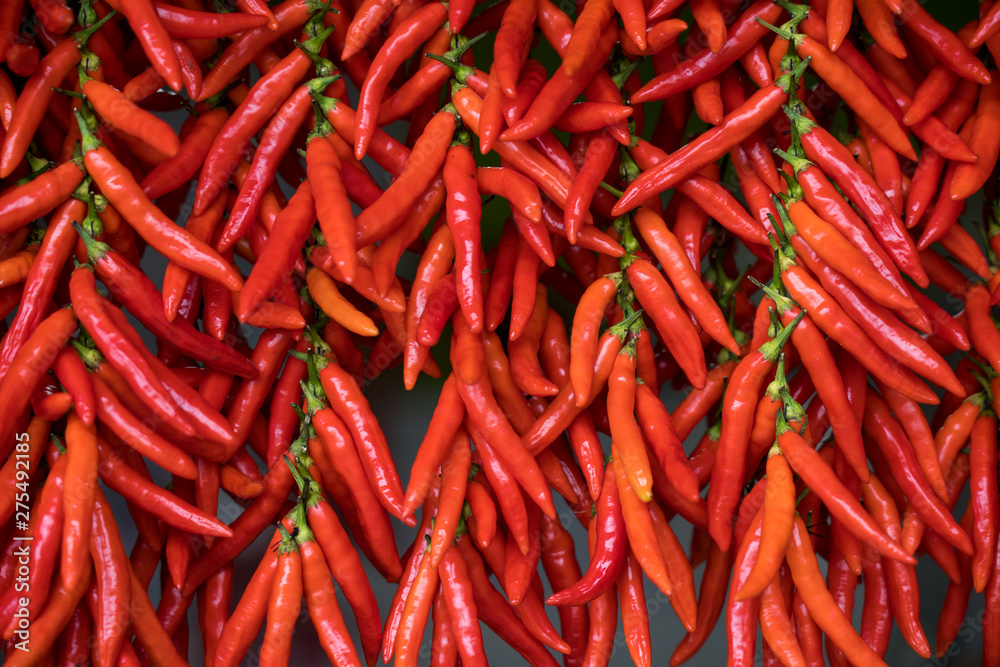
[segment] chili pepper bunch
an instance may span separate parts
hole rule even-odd
[[[213,665],[240,665],[259,637],[262,664],[288,664],[299,620],[306,614],[332,664],[416,664],[429,629],[433,665],[487,665],[482,623],[534,665],[608,665],[620,626],[635,664],[653,664],[647,581],[666,597],[687,633],[669,660],[675,666],[696,656],[725,610],[728,665],[754,665],[759,650],[766,665],[883,665],[893,625],[917,656],[945,655],[961,629],[973,593],[985,595],[981,664],[1000,666],[1000,493],[996,477],[1000,339],[992,308],[1000,299],[1000,80],[1000,3],[983,2],[956,33],[918,3],[891,1],[590,0],[562,8],[547,0],[298,0],[207,3],[202,0],[11,0],[0,4],[0,350],[1,606],[5,664],[184,665],[194,653]],[[441,379],[439,397],[413,462],[395,454],[371,406],[370,381],[397,365],[407,390]],[[932,644],[921,622],[916,557],[928,557],[949,583]],[[273,537],[244,590],[234,589],[235,562],[262,533]],[[364,561],[397,587],[389,608],[380,609]],[[222,492],[244,508],[233,520],[219,503]],[[688,546],[673,531],[684,521],[694,528]],[[574,537],[586,535],[588,560],[580,563]],[[201,646],[190,646],[189,618],[198,622]],[[161,591],[155,605],[148,591],[159,567]],[[139,535],[126,552],[121,522]],[[400,555],[396,530],[413,537]]]

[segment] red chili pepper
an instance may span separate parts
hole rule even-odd
[[[709,527],[713,537],[720,548],[728,549],[732,539],[731,521],[739,501],[738,494],[744,478],[744,463],[750,436],[750,426],[759,391],[777,360],[783,344],[791,335],[798,321],[794,320],[773,339],[742,360],[733,372],[723,398],[724,413],[718,451],[712,473],[712,482],[709,487]]]
[[[422,8],[406,19],[382,46],[374,60],[361,89],[354,142],[356,158],[361,159],[366,155],[385,90],[395,72],[420,44],[430,37],[447,18],[448,10],[444,4],[435,2]]]
[[[294,627],[301,607],[304,586],[303,579],[303,564],[299,546],[287,532],[283,532],[282,540],[278,548],[276,569],[267,606],[267,621],[264,638],[261,646],[260,659],[271,664],[288,664]],[[326,603],[335,598],[331,595],[326,597]],[[318,581],[319,577],[309,577],[313,581]],[[279,525],[279,530],[283,530],[283,526]]]
[[[290,275],[301,248],[315,220],[315,203],[309,181],[304,181],[299,187],[287,206],[279,217],[281,223],[276,225],[276,234],[269,241],[240,294],[237,306],[237,313],[240,320],[244,321],[262,305],[265,301]]]
[[[443,169],[444,184],[447,192],[446,207],[446,219],[455,244],[456,280],[460,306],[472,333],[479,334],[483,325],[483,298],[480,285],[480,276],[482,269],[480,262],[480,220],[482,213],[477,183],[477,173],[473,156],[467,145],[454,144],[448,150]]]
[[[300,593],[304,593],[309,616],[317,630],[323,648],[331,662],[359,667],[361,663],[351,641],[342,613],[337,605],[336,594],[324,550],[320,547],[309,525],[305,525],[304,516],[298,515],[296,519],[296,531],[295,538],[301,557],[301,575],[302,579]],[[278,575],[281,574],[281,553],[279,549]],[[288,642],[291,638],[291,628],[287,628]],[[292,512],[299,512],[300,506]],[[262,645],[262,659],[265,650]],[[282,585],[277,580],[274,585]],[[272,609],[269,605],[269,617]],[[265,633],[265,646],[267,641]]]
[[[77,327],[76,317],[72,309],[60,309],[41,322],[31,336],[25,341],[12,361],[11,370],[0,381],[0,399],[7,408],[4,414],[4,419],[0,424],[0,432],[6,437],[11,438],[15,423],[23,412],[28,408],[32,394],[48,369],[55,361],[60,351],[66,344]],[[3,449],[8,452],[13,446],[13,440],[9,439],[10,444]]]
[[[53,88],[59,86],[81,59],[79,46],[86,43],[87,36],[93,32],[92,28],[77,33],[73,38],[64,39],[41,60],[36,70],[26,83],[14,107],[0,157],[0,178],[7,178],[23,160],[31,142],[39,128],[54,94]],[[5,52],[12,43],[4,38],[0,52]],[[20,10],[16,9],[17,15],[14,21],[20,20]],[[14,8],[19,3],[13,3],[5,8]]]
[[[795,521],[792,540],[788,552],[788,561],[793,578],[812,619],[828,634],[853,664],[864,665],[878,665],[883,663],[867,644],[858,636],[826,588],[808,538],[807,529],[802,519],[797,517]]]
[[[443,188],[437,177],[438,171],[445,160],[451,137],[456,127],[456,117],[450,108],[446,108],[433,116],[415,144],[413,152],[405,157],[405,163],[394,182],[377,201],[360,213],[357,218],[358,229],[357,246],[361,247],[386,237],[399,228],[404,221],[401,205],[408,207],[420,202],[422,195],[429,200],[428,206],[435,210],[441,205],[439,194],[443,194]]]
[[[333,409],[349,428],[372,486],[387,509],[399,518],[403,518],[403,491],[383,433],[369,406],[368,402],[355,380],[336,364],[325,364],[320,371],[320,378]]]
[[[551,667],[557,664],[543,644],[531,634],[504,598],[490,583],[481,557],[467,539],[457,542],[468,569],[473,588],[473,592],[479,617],[503,639],[509,643],[531,663]]]
[[[307,54],[299,50],[295,50],[257,81],[233,114],[228,118],[215,136],[202,167],[196,192],[194,210],[196,214],[202,214],[221,192],[233,170],[238,164],[237,158],[244,149],[252,136],[258,132],[289,96],[313,63]],[[230,79],[224,79],[216,85],[214,75],[227,65],[224,55],[206,78],[201,97],[216,95]],[[245,33],[230,48],[237,48],[241,41],[252,39],[254,35],[278,39],[282,30],[272,31],[258,28]],[[303,0],[289,0],[284,5],[305,10],[308,3]],[[321,32],[315,39],[322,37],[326,33]]]
[[[681,149],[652,169],[645,172],[632,182],[612,211],[612,215],[619,215],[654,197],[676,183],[695,173],[728,151],[768,121],[787,100],[786,86],[785,77],[779,77],[777,81],[757,92],[738,108],[729,113],[721,123]]]
[[[695,329],[689,317],[681,308],[674,295],[673,290],[659,271],[646,260],[637,259],[630,264],[626,270],[629,284],[635,294],[637,300],[654,322],[657,331],[693,386],[699,388],[705,385],[707,373],[703,351]]]
[[[658,75],[631,97],[636,103],[665,98],[683,92],[720,74],[747,52],[767,34],[767,30],[759,21],[774,23],[781,15],[781,8],[764,2],[759,2],[750,6],[729,28],[729,35],[721,50],[714,52],[709,48],[704,48],[688,60],[678,64],[668,72]]]
[[[921,518],[951,544],[964,553],[972,554],[973,546],[968,536],[958,525],[942,502],[933,492],[918,466],[911,447],[903,446],[906,437],[902,429],[889,413],[888,405],[876,394],[869,392],[866,401],[864,428],[872,437],[887,460],[891,462],[893,475],[913,503],[915,509]]]
[[[970,459],[971,471],[970,480],[971,502],[973,521],[971,534],[974,548],[972,563],[973,587],[978,593],[985,589],[993,573],[996,556],[996,538],[1000,517],[997,496],[992,491],[995,487],[993,481],[996,475],[996,418],[984,413],[977,418],[970,435]]]
[[[268,16],[255,12],[237,12],[226,14],[219,14],[192,10],[182,7],[155,2],[156,12],[166,31],[175,39],[215,39],[233,36],[248,30],[261,27],[269,23]]]
[[[142,421],[128,410],[99,376],[93,376],[93,389],[96,393],[96,408],[98,418],[112,430],[123,442],[174,474],[187,479],[195,479],[197,475],[197,467],[192,459],[181,449],[152,430],[148,430]]]
[[[606,466],[601,497],[597,503],[597,513],[594,518],[597,535],[597,545],[588,570],[576,584],[549,597],[547,603],[555,606],[584,604],[593,600],[608,590],[625,566],[627,550],[621,506],[613,466]]]
[[[142,192],[138,184],[118,160],[88,132],[84,134],[85,163],[88,171],[112,204],[144,239],[178,264],[208,278],[218,281],[233,290],[239,290],[243,285],[232,266],[205,244],[178,227],[159,210]]]
[[[689,659],[701,648],[716,624],[725,604],[726,596],[733,560],[733,552],[720,550],[715,543],[710,542],[705,571],[702,578],[698,606],[697,621],[694,630],[689,632],[675,650],[670,660],[672,665],[678,665]]]
[[[257,635],[266,615],[268,595],[271,589],[277,567],[277,548],[281,540],[279,531],[275,530],[274,535],[232,614],[226,622],[213,657],[213,664],[223,667],[233,667],[241,662],[252,642]]]
[[[605,24],[601,30],[597,39],[583,51],[584,60],[574,66],[571,59],[568,65],[565,59],[560,67],[539,92],[529,109],[517,124],[504,131],[500,136],[501,141],[522,141],[534,138],[552,126],[555,120],[561,116],[583,90],[601,67],[617,40],[618,33],[611,24]],[[567,44],[567,55],[571,52]]]
[[[218,249],[227,249],[246,234],[256,218],[268,189],[272,185],[282,159],[295,139],[298,130],[306,120],[311,109],[311,93],[322,92],[336,77],[328,77],[313,80],[295,90],[269,120],[258,143],[250,168],[240,186],[239,193],[229,210],[229,218],[216,244]]]
[[[43,173],[29,182],[12,188],[0,195],[0,233],[10,233],[40,217],[47,214],[68,199],[83,179],[84,173],[78,161],[69,161]]]
[[[890,602],[894,615],[907,643],[918,653],[926,657],[930,657],[930,648],[919,621],[919,592],[917,588],[916,575],[914,567],[891,559],[884,563],[888,586]],[[882,527],[893,537],[898,539],[900,534],[899,515],[891,496],[877,478],[873,477],[870,482],[862,486],[862,493],[865,504],[874,514]]]
[[[336,151],[328,140],[329,136],[316,135],[309,140],[306,151],[307,172],[313,189],[319,223],[331,255],[336,262],[347,283],[353,282],[357,262],[356,251],[353,240],[356,235],[356,224],[345,187],[341,179],[341,162]]]
[[[460,549],[451,547],[445,553],[439,567],[443,596],[454,630],[458,651],[464,664],[477,665],[485,665],[486,661],[472,581]]]

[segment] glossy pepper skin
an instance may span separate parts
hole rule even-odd
[[[633,663],[653,665],[655,602],[645,597],[644,575],[665,595],[688,634],[670,659],[680,665],[705,644],[725,607],[728,662],[750,665],[760,626],[766,664],[883,664],[893,623],[916,654],[930,657],[914,565],[926,553],[950,581],[933,648],[943,653],[958,634],[972,590],[984,592],[983,663],[1000,666],[996,421],[1000,392],[1000,345],[993,306],[1000,301],[1000,211],[995,184],[1000,16],[992,0],[954,34],[925,9],[894,0],[857,0],[871,44],[852,29],[852,0],[738,4],[731,0],[591,0],[571,15],[548,0],[509,0],[476,9],[474,0],[238,1],[228,13],[203,1],[0,2],[0,232],[0,445],[8,493],[0,495],[0,630],[14,641],[26,606],[36,651],[6,645],[10,664],[184,665],[193,650],[219,666],[240,664],[263,628],[263,661],[290,664],[307,615],[330,662],[358,667],[378,661],[445,666],[488,663],[482,621],[533,665],[604,666],[618,650],[618,618]],[[381,401],[399,363],[405,386],[438,401],[404,489],[394,422]],[[384,622],[365,557],[396,591]],[[230,615],[236,567],[260,564]],[[576,562],[572,517],[587,527],[588,567]],[[21,605],[19,544],[35,546]],[[191,647],[187,612],[197,600],[201,646]],[[865,585],[860,627],[851,626],[859,576]],[[683,545],[671,526],[676,516],[697,528]],[[111,514],[103,486],[125,498],[124,510]],[[160,561],[162,592],[154,608],[149,585]],[[140,535],[129,557],[121,543],[132,527]],[[150,268],[154,253],[168,261],[162,279]],[[341,75],[361,91],[355,111]],[[176,134],[166,114],[188,116]],[[546,614],[546,587],[561,624]],[[954,514],[967,482],[970,502]],[[166,486],[149,462],[173,476]]]
[[[627,550],[624,521],[621,511],[620,501],[613,466],[607,465],[605,471],[601,497],[597,503],[597,512],[595,516],[596,547],[591,563],[583,577],[574,586],[550,596],[546,603],[553,605],[578,605],[594,600],[613,586],[617,577],[625,566]]]

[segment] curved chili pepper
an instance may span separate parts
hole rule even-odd
[[[109,487],[133,502],[142,502],[144,506],[155,513],[167,523],[192,533],[225,537],[233,537],[233,531],[215,518],[204,513],[148,480],[122,460],[120,455],[110,449],[109,444],[97,436],[97,448],[100,454],[100,460],[96,471]]]
[[[130,328],[125,316],[119,310],[111,308],[105,311],[108,317],[119,329],[154,372],[170,399],[184,413],[184,418],[190,422],[200,438],[225,446],[231,446],[235,444],[230,423],[199,392],[185,382],[145,348],[136,332]]]
[[[276,222],[275,232],[259,258],[240,294],[237,306],[237,312],[240,320],[245,321],[290,275],[301,248],[315,220],[315,203],[309,181],[304,181],[299,187],[287,206],[282,212]]]
[[[92,516],[96,497],[98,464],[97,451],[98,447],[96,429],[94,425],[87,426],[72,413],[67,420],[67,465],[64,497],[64,513],[61,570],[61,577],[68,587],[72,588],[85,578],[85,572],[90,569],[91,560],[89,551],[92,525]]]
[[[531,634],[504,598],[490,583],[481,556],[477,553],[468,540],[459,540],[458,544],[466,563],[473,586],[473,592],[480,619],[484,622],[531,663],[551,667],[556,664],[549,652],[540,641]]]
[[[388,515],[382,506],[380,499],[368,481],[357,447],[346,424],[340,420],[332,410],[324,409],[312,414],[320,444],[325,450],[326,456],[334,465],[336,472],[348,487],[352,498],[362,514],[361,526],[381,568],[389,572],[398,572],[401,566],[391,535]]]
[[[534,138],[552,126],[555,120],[560,117],[587,85],[601,67],[617,40],[618,33],[610,23],[603,26],[598,38],[589,50],[584,53],[585,59],[574,73],[564,60],[556,72],[542,88],[523,117],[513,126],[501,133],[500,139],[504,141],[522,141]]]
[[[793,431],[789,430],[778,436],[778,444],[792,468],[809,487],[811,491],[820,497],[831,513],[859,538],[869,543],[886,557],[912,564],[915,560],[880,529],[870,515],[864,510],[818,453]]]
[[[485,665],[486,661],[472,581],[460,548],[450,548],[444,553],[439,569],[444,601],[454,628],[458,652],[464,664],[477,665]]]
[[[160,20],[153,0],[141,0],[137,2],[121,2],[121,0],[114,0],[110,4],[122,13],[135,33],[137,38],[150,62],[157,72],[176,93],[182,89],[181,68],[180,63],[171,43],[170,37]]]
[[[767,32],[767,28],[761,24],[761,20],[771,23],[776,22],[783,12],[780,7],[772,3],[764,2],[755,2],[729,27],[728,39],[717,53],[706,47],[689,59],[678,64],[671,70],[656,77],[631,96],[632,102],[639,103],[666,98],[683,92],[720,74],[754,46]]]
[[[787,99],[785,78],[779,77],[776,82],[762,89],[749,98],[743,105],[729,113],[721,123],[681,149],[652,169],[646,171],[631,183],[612,211],[612,215],[619,215],[654,197],[679,181],[693,174],[722,155],[741,142],[770,119]]]
[[[359,248],[386,237],[399,228],[405,219],[401,211],[421,201],[421,195],[425,196],[429,202],[424,206],[435,209],[441,205],[439,193],[443,195],[443,187],[437,176],[439,168],[445,161],[449,144],[447,140],[454,132],[456,125],[456,116],[450,108],[446,108],[434,115],[415,144],[413,152],[409,154],[400,173],[379,199],[357,216],[358,234],[356,242]]]
[[[113,665],[126,638],[126,629],[129,623],[129,609],[131,597],[131,578],[129,574],[129,561],[122,546],[120,535],[109,505],[102,492],[98,489],[95,499],[91,543],[92,556],[95,567],[95,580],[99,605],[102,613],[94,615],[96,627],[96,663],[102,665]]]
[[[289,660],[294,625],[300,611],[303,594],[303,564],[299,546],[291,536],[285,533],[278,548],[276,569],[267,606],[267,621],[264,638],[260,652],[260,659],[270,664],[287,664]],[[330,599],[335,599],[327,597],[326,603],[330,605]],[[310,578],[316,582],[320,577]],[[327,587],[331,583],[327,578]]]
[[[666,596],[673,596],[673,584],[656,536],[653,521],[646,506],[638,497],[628,481],[624,463],[616,457],[612,462],[615,472],[621,503],[624,523],[629,540],[631,558],[635,558],[642,569]]]
[[[237,12],[222,14],[192,10],[179,6],[173,6],[155,1],[156,12],[168,34],[175,39],[215,39],[233,36],[246,31],[263,26],[269,22],[268,17],[257,13]]]
[[[995,664],[1000,651],[993,634],[998,626],[998,619],[995,607],[988,606],[984,612],[983,623],[984,631],[989,634],[984,635],[983,658],[985,664]],[[995,605],[1000,595],[1000,577],[996,576],[997,568],[994,563],[994,573],[985,592],[987,605]]]
[[[75,38],[65,39],[41,60],[36,70],[27,81],[14,107],[3,146],[0,150],[0,178],[7,178],[24,158],[32,139],[40,127],[45,111],[54,96],[53,88],[59,86],[66,77],[79,62],[81,57],[78,43]],[[10,42],[4,41],[4,47],[8,47]]]
[[[949,581],[948,587],[938,621],[935,646],[936,657],[940,658],[948,651],[957,635],[967,611],[969,599],[972,591],[972,578],[971,573],[962,568],[962,576],[960,582]]]
[[[0,399],[6,407],[3,419],[0,423],[0,432],[6,437],[11,436],[15,423],[23,412],[28,408],[32,394],[48,369],[55,361],[60,351],[66,344],[77,327],[77,318],[72,309],[60,309],[42,321],[20,348],[11,365],[12,371],[5,374],[0,381]],[[4,451],[14,446],[12,441]]]
[[[86,593],[91,579],[91,571],[89,567],[83,574],[83,578],[72,588],[62,580],[50,595],[48,604],[39,616],[33,619],[31,625],[31,639],[45,646],[54,646],[58,635],[70,620],[75,609]],[[5,661],[11,665],[24,666],[36,663],[30,651],[15,651]],[[165,661],[159,664],[170,665],[178,664]]]
[[[624,351],[615,361],[608,384],[608,415],[613,441],[613,449],[617,458],[621,458],[621,465],[635,494],[644,502],[648,502],[652,496],[652,476],[642,431],[635,419],[636,363],[634,355],[629,351]]]
[[[83,85],[81,90],[93,107],[98,116],[107,124],[116,130],[136,139],[167,158],[174,158],[179,151],[180,141],[176,133],[170,125],[157,116],[143,109],[128,99],[111,85],[95,79],[89,79]]]
[[[345,621],[336,601],[336,594],[324,551],[320,547],[308,525],[297,524],[295,538],[301,558],[301,591],[305,596],[306,606],[311,620],[316,628],[322,645],[329,659],[336,664],[361,667],[361,663],[348,633]],[[278,576],[281,575],[281,553],[279,549]],[[290,641],[291,628],[287,630]],[[275,585],[281,585],[281,581],[276,581]],[[265,644],[268,637],[265,633]]]
[[[227,249],[246,234],[256,218],[267,190],[273,183],[282,158],[286,155],[298,130],[306,120],[311,108],[311,95],[314,91],[321,92],[333,81],[334,77],[328,77],[313,80],[295,90],[270,119],[262,134],[249,169],[240,187],[239,192],[229,211],[229,218],[216,244],[220,250]]]
[[[495,52],[491,75],[496,77],[496,81],[503,91],[507,98],[515,98],[517,94],[517,86],[520,74],[524,65],[524,48],[530,39],[532,30],[536,17],[538,4],[537,0],[512,0],[504,10],[497,32],[496,43],[498,47]]]
[[[707,374],[704,355],[695,330],[690,320],[678,303],[673,291],[664,278],[647,260],[635,259],[626,270],[629,283],[639,303],[651,317],[659,334],[693,386],[699,388],[705,385]]]
[[[456,534],[464,505],[464,499],[469,476],[472,453],[468,437],[460,428],[452,442],[447,460],[442,463],[441,488],[435,522],[431,535],[430,549],[427,557],[430,561],[429,566],[440,565],[445,554],[449,551]]]
[[[457,664],[459,658],[457,642],[448,610],[444,599],[443,588],[440,584],[438,590],[434,596],[431,620],[433,626],[432,631],[431,664],[437,667],[452,667]]]
[[[581,571],[575,555],[575,548],[571,534],[557,521],[542,517],[541,524],[541,561],[549,581],[554,589],[562,589],[570,586],[580,578]],[[558,608],[561,633],[572,650],[566,655],[569,661],[582,659],[588,643],[589,625],[589,618],[586,608],[566,606]],[[597,606],[603,596],[590,607]],[[614,596],[614,592],[610,591],[604,594]]]
[[[307,272],[306,281],[310,297],[315,301],[317,306],[333,320],[349,331],[364,336],[377,336],[380,332],[374,321],[358,309],[340,293],[333,279],[324,272],[316,268],[312,268]]]
[[[354,240],[356,233],[356,224],[345,187],[341,179],[341,162],[336,151],[326,137],[314,136],[307,145],[306,154],[307,171],[316,203],[316,207],[319,223],[331,255],[337,263],[347,283],[353,282],[357,261]]]
[[[522,441],[500,408],[492,392],[488,378],[484,377],[474,384],[456,383],[459,393],[466,407],[469,418],[488,443],[494,443],[494,450],[509,466],[513,475],[548,516],[556,516],[550,493],[539,468],[527,448],[527,443]]]
[[[391,457],[385,437],[372,412],[368,402],[355,380],[336,364],[327,364],[319,371],[323,387],[331,401],[331,406],[348,427],[361,454],[365,469],[373,488],[379,495],[387,509],[402,519],[403,491]]]
[[[404,513],[411,514],[422,503],[436,477],[438,468],[444,461],[453,436],[460,428],[464,414],[464,405],[457,391],[455,375],[449,375],[443,386],[426,432],[418,450],[411,472],[404,505]]]
[[[640,208],[634,216],[634,221],[640,233],[650,246],[670,280],[676,287],[681,298],[692,312],[698,321],[713,338],[729,350],[738,353],[739,348],[718,306],[704,287],[696,271],[685,259],[683,250],[677,240],[660,217],[648,209]]]
[[[306,0],[286,0],[272,9],[278,27],[273,30],[270,24],[245,31],[232,41],[205,77],[200,99],[204,100],[217,95],[231,82],[238,77],[237,74],[252,61],[263,48],[281,39],[294,30],[305,24],[316,5]],[[288,85],[294,87],[298,82],[302,74],[288,81]]]
[[[183,450],[150,429],[124,406],[107,385],[99,376],[93,376],[93,389],[96,393],[96,406],[98,418],[112,430],[124,442],[137,451],[146,456],[168,471],[187,479],[195,479],[197,475],[197,467],[194,462]]]
[[[494,146],[493,150],[505,160],[538,185],[539,189],[561,207],[566,205],[567,196],[572,183],[571,179],[556,167],[550,160],[531,145],[525,142],[500,140]],[[478,124],[482,101],[469,87],[463,87],[453,94],[452,99],[466,126],[476,134],[478,131]],[[587,222],[591,221],[588,214]]]
[[[89,133],[84,135],[84,160],[89,173],[115,208],[144,239],[178,264],[208,278],[218,281],[234,291],[242,288],[242,282],[236,274],[232,266],[205,244],[178,227],[159,210],[144,194],[135,180],[107,148],[101,145]]]
[[[802,314],[775,337],[742,360],[733,372],[723,398],[724,416],[715,465],[712,472],[712,482],[709,487],[709,526],[711,534],[720,548],[728,549],[732,539],[731,523],[739,500],[737,491],[743,482],[745,457],[751,431],[750,426],[759,391],[777,360],[783,344],[791,335],[795,327],[802,318]]]
[[[12,188],[0,194],[0,232],[9,233],[48,213],[68,199],[83,179],[84,174],[78,161],[67,161],[53,169],[46,171],[29,182]]]
[[[448,8],[443,4],[435,2],[412,14],[382,46],[373,61],[372,65],[361,89],[354,142],[356,158],[360,159],[365,156],[370,143],[374,124],[378,117],[382,98],[390,79],[402,63],[413,53],[417,46],[431,36],[447,18]]]
[[[883,664],[874,652],[857,634],[826,588],[812,549],[804,521],[796,516],[787,557],[792,576],[812,619],[825,631],[845,654],[852,664],[873,666]]]
[[[608,590],[614,583],[626,563],[627,547],[620,500],[613,465],[606,466],[601,496],[597,503],[597,513],[595,517],[597,536],[597,545],[588,570],[576,584],[549,597],[546,603],[555,606],[584,604],[593,600]]]
[[[843,379],[829,350],[819,330],[809,317],[804,317],[792,333],[792,341],[810,375],[814,379],[819,397],[830,412],[832,424],[839,448],[859,479],[866,480],[868,473],[861,434],[861,427],[850,405]],[[786,326],[802,311],[792,306],[786,310],[787,302],[775,295],[783,322]]]
[[[937,449],[930,426],[919,405],[914,401],[883,385],[878,383],[879,391],[891,408],[898,421],[903,428],[913,448],[917,460],[929,483],[939,497],[943,499],[947,498],[947,490],[944,474],[939,462]]]
[[[760,597],[760,605],[758,613],[758,618],[764,639],[767,644],[783,663],[796,664],[807,664],[806,659],[800,646],[788,611],[785,597],[782,587],[782,581],[788,579],[786,569],[783,576],[780,575],[771,581]]]
[[[237,158],[246,146],[252,136],[258,132],[291,94],[312,63],[305,53],[295,50],[257,81],[247,96],[215,135],[201,170],[195,197],[194,212],[201,215],[220,193],[238,162]],[[213,85],[214,74],[223,68],[224,56],[205,79],[202,96],[218,94],[219,90]],[[267,30],[255,29],[243,34],[231,48],[235,48],[241,41],[250,39],[254,33],[276,38],[281,37]],[[291,6],[297,5],[304,10],[308,3],[303,0],[290,0],[284,4]],[[219,87],[229,82],[228,78]]]
[[[714,542],[710,542],[706,566],[702,579],[699,594],[697,620],[694,630],[689,632],[675,650],[670,660],[671,665],[680,665],[700,650],[715,625],[725,605],[727,589],[733,562],[733,552],[720,550]]]
[[[916,157],[901,124],[897,122],[884,122],[888,110],[861,80],[851,67],[819,42],[808,35],[793,35],[794,47],[801,57],[810,59],[810,66],[832,90],[838,93],[848,106],[897,152],[911,159]]]
[[[264,620],[267,610],[268,594],[272,588],[277,566],[277,549],[281,540],[280,531],[276,531],[232,614],[226,622],[213,657],[213,664],[223,667],[234,667],[241,662]]]
[[[881,243],[902,271],[908,274],[919,284],[924,283],[926,274],[918,258],[914,256],[915,245],[889,201],[870,175],[853,166],[853,158],[848,160],[849,151],[821,128],[803,120],[795,121],[811,128],[802,135],[802,141],[807,157],[818,165],[844,192],[869,222]]]
[[[0,600],[0,622],[4,627],[4,633],[16,630],[17,620],[14,615],[17,610],[26,607],[30,618],[35,618],[45,605],[51,589],[52,575],[60,563],[60,545],[63,539],[64,521],[64,507],[63,496],[67,460],[57,461],[53,465],[31,509],[30,523],[23,536],[32,542],[32,569],[26,576],[27,590],[16,591],[16,586],[10,588]],[[16,496],[11,493],[11,512],[13,513]],[[42,435],[36,432],[29,432],[30,435]],[[27,598],[26,603],[22,602],[21,597]],[[16,488],[12,479],[11,488]]]
[[[88,254],[103,284],[155,335],[191,352],[195,356],[220,371],[234,373],[242,377],[254,377],[255,371],[249,360],[219,341],[200,333],[184,317],[169,322],[157,302],[162,301],[162,296],[148,277],[107,245],[94,240],[85,233],[83,237],[88,249]]]
[[[892,463],[892,473],[912,502],[915,510],[929,525],[957,549],[970,555],[973,551],[972,542],[960,527],[942,502],[933,492],[918,466],[912,448],[906,443],[906,436],[902,429],[889,413],[889,408],[882,398],[870,391],[866,398],[866,408],[863,426],[866,432],[873,437],[886,459]]]
[[[970,459],[971,471],[970,480],[971,502],[973,521],[971,534],[974,548],[972,563],[973,587],[978,592],[984,591],[992,574],[996,555],[996,538],[1000,516],[1000,506],[996,494],[991,492],[995,487],[997,449],[996,444],[996,418],[988,414],[982,414],[977,418],[970,435]]]
[[[921,402],[936,403],[936,397],[906,369],[901,369],[899,364],[892,362],[884,353],[837,304],[833,302],[818,284],[793,262],[779,259],[782,265],[782,279],[792,298],[811,312],[811,318],[824,332],[841,345],[866,366],[871,373],[897,390]],[[854,330],[853,334],[847,335],[847,330]]]
[[[964,78],[985,85],[990,83],[990,75],[980,60],[974,56],[959,37],[933,19],[923,7],[902,6],[902,10],[897,13],[899,20],[903,22],[907,31],[911,33],[923,46],[936,55],[940,62],[950,68]]]
[[[794,521],[796,498],[792,471],[784,457],[779,450],[772,449],[767,458],[767,475],[768,485],[762,510],[762,521],[759,551],[750,571],[746,574],[742,586],[735,595],[736,600],[747,600],[758,596],[768,587],[779,571],[785,551],[791,538],[791,528]]]
[[[477,172],[473,156],[467,145],[454,143],[448,150],[443,167],[443,177],[447,193],[446,206],[446,220],[455,243],[456,283],[458,287],[459,304],[473,334],[478,334],[483,328],[483,298],[480,286],[480,221],[482,212],[477,183]]]
[[[890,603],[895,618],[906,641],[916,652],[924,657],[930,657],[930,647],[919,620],[919,592],[917,588],[916,575],[913,566],[890,559],[884,563],[887,580]],[[872,477],[869,483],[862,485],[862,497],[866,507],[870,509],[883,528],[893,539],[898,539],[901,533],[898,511],[892,498],[881,483],[876,477]]]

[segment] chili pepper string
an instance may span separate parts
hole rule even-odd
[[[570,11],[549,1],[239,0],[227,7],[205,0],[11,0],[0,5],[0,616],[5,664],[244,664],[258,637],[264,663],[297,664],[314,636],[332,665],[508,664],[500,643],[532,665],[657,664],[753,664],[759,653],[767,665],[922,664],[932,656],[1000,667],[1000,506],[997,501],[997,414],[1000,407],[1000,79],[1000,1],[949,7],[892,1],[587,0]],[[725,641],[708,641],[724,612]]]

